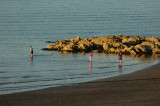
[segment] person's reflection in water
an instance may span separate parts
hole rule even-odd
[[[92,72],[92,64],[91,60],[89,65],[90,69],[90,72]]]
[[[30,57],[30,61],[31,65],[30,66],[32,70],[33,61],[33,57],[34,56]]]
[[[120,75],[122,72],[122,65],[123,64],[119,63],[118,64]]]

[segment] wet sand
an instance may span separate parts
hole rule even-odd
[[[60,87],[51,88],[40,90],[26,92],[10,94],[6,95],[0,95],[0,106],[53,106],[159,106],[160,104],[160,63],[158,64],[150,67],[133,73],[131,74],[115,77],[107,79],[101,80],[85,83],[66,86]]]

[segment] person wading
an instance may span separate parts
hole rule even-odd
[[[31,45],[30,48],[30,56],[33,57],[33,49]]]

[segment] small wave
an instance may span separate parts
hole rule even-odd
[[[136,63],[134,64],[129,64],[123,65],[123,67],[128,66],[136,67],[134,66],[142,64],[144,63]]]
[[[9,77],[0,77],[0,79],[7,79],[11,77]]]
[[[95,68],[101,69],[105,69],[114,67],[115,66],[110,66],[108,67],[97,67]]]
[[[36,54],[32,56],[48,56],[50,55],[43,54],[39,55]]]
[[[22,77],[20,78],[31,78],[40,77],[42,76],[24,76]]]
[[[3,71],[1,72],[0,73],[1,74],[6,73],[8,73]],[[0,76],[0,78],[1,78],[1,77]]]

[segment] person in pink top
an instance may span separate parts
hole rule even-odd
[[[92,56],[93,56],[92,52],[90,52],[90,61],[92,61]]]

